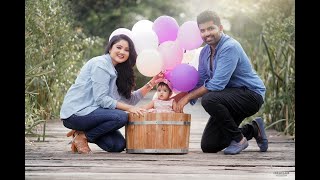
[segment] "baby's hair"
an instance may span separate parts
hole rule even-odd
[[[163,83],[165,82],[160,82],[159,84],[158,82],[157,88],[163,86],[167,87],[168,88],[170,93],[172,92],[172,91],[168,85],[169,84]]]

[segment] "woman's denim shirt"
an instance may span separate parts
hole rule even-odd
[[[105,108],[111,109],[115,109],[117,101],[121,101],[130,104],[135,105],[143,98],[142,94],[139,90],[133,92],[130,99],[126,99],[125,97],[119,95],[117,88],[116,82],[117,76],[117,72],[114,66],[113,66],[111,58],[109,54],[104,55],[95,57],[89,60],[82,68],[78,76],[75,81],[75,83],[71,86],[66,95],[63,102],[60,113],[60,118],[65,119],[69,117],[74,114],[79,116],[83,116],[88,114],[100,107]]]

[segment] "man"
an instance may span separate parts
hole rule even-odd
[[[185,105],[189,102],[193,105],[199,97],[202,97],[201,103],[205,110],[209,113],[210,117],[204,130],[201,142],[201,148],[203,152],[215,153],[224,149],[224,154],[237,154],[249,146],[247,140],[255,138],[261,152],[267,151],[268,147],[268,141],[265,132],[262,118],[257,118],[251,123],[245,125],[239,128],[240,123],[247,117],[251,116],[258,112],[264,102],[266,87],[253,68],[248,57],[238,41],[223,33],[223,27],[216,12],[206,10],[197,16],[197,23],[200,30],[201,37],[206,44],[200,53],[198,70],[200,75],[200,80],[193,90],[180,99],[175,109],[178,112],[182,112]]]

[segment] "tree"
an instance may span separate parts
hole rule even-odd
[[[75,12],[77,23],[76,25],[83,28],[84,32],[90,35],[95,36],[99,36],[102,38],[108,39],[110,34],[116,29],[121,27],[131,29],[134,24],[140,20],[147,19],[153,21],[158,17],[162,15],[166,15],[170,16],[174,18],[179,22],[179,14],[182,10],[183,5],[183,1],[181,0],[172,1],[168,0],[157,1],[147,0],[142,1],[140,0],[75,0],[71,1],[73,11]]]

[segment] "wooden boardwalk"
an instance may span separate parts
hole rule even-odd
[[[224,155],[223,152],[213,153],[202,153],[200,146],[201,135],[209,116],[203,109],[199,103],[193,106],[187,105],[185,108],[185,113],[191,113],[191,118],[189,154],[127,154],[125,151],[121,153],[109,153],[102,150],[94,144],[89,144],[94,154],[87,155],[71,153],[68,143],[71,140],[65,136],[69,130],[63,126],[59,120],[53,120],[48,122],[46,126],[46,132],[47,136],[44,142],[36,142],[34,137],[26,137],[25,148],[25,179],[86,179],[97,179],[128,180],[132,179],[147,180],[167,180],[171,179],[178,180],[189,180],[221,179],[225,180],[234,179],[236,180],[295,179],[295,143],[293,139],[287,136],[284,136],[273,130],[268,130],[267,134],[269,138],[269,147],[268,152],[259,152],[259,149],[254,139],[249,141],[249,147],[237,155]],[[145,104],[151,100],[152,93],[151,93],[139,104]],[[124,135],[124,127],[121,130]]]

